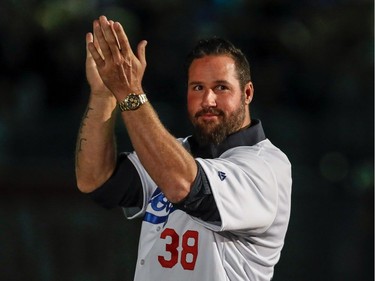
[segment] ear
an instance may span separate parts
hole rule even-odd
[[[248,82],[245,86],[245,92],[244,90],[245,98],[245,104],[247,104],[247,105],[251,103],[252,99],[253,99],[254,89],[252,82]]]

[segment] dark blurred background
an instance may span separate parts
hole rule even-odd
[[[0,280],[124,281],[133,279],[140,221],[127,223],[120,209],[108,211],[100,208],[75,188],[74,159],[75,140],[82,115],[85,109],[89,91],[84,74],[85,33],[91,30],[92,20],[102,14],[123,23],[134,48],[141,39],[148,39],[147,56],[148,66],[144,81],[144,87],[167,128],[177,137],[184,137],[190,130],[185,111],[185,76],[183,65],[185,55],[199,38],[215,35],[225,37],[243,49],[251,63],[255,94],[251,108],[253,117],[261,119],[268,137],[288,155],[293,165],[293,201],[290,225],[281,259],[275,270],[274,281],[359,281],[373,281],[374,265],[374,165],[374,11],[373,0],[327,0],[305,1],[257,0],[211,0],[207,1],[163,0],[1,0],[0,8]],[[131,146],[122,125],[117,127],[120,150],[130,150]]]

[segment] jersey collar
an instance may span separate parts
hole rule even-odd
[[[194,157],[211,158],[216,158],[226,151],[232,148],[239,146],[251,146],[256,144],[266,139],[262,125],[260,120],[256,119],[253,119],[250,127],[242,129],[228,136],[223,142],[218,145],[210,144],[202,146],[197,142],[194,136],[189,136],[187,140],[190,147],[190,151]]]

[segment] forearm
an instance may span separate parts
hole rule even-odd
[[[122,117],[126,126],[134,148],[142,164],[151,177],[164,193],[168,200],[174,203],[180,201],[186,197],[197,174],[197,166],[195,160],[190,154],[165,128],[161,123],[150,103],[146,103],[138,109],[134,111],[123,112]]]
[[[112,97],[100,97],[91,95],[90,99],[82,121],[77,140],[76,149],[76,176],[78,188],[83,192],[90,192],[96,189],[110,177],[114,170],[116,162],[116,151],[114,135],[115,114],[116,100]]]

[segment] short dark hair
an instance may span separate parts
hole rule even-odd
[[[240,49],[236,47],[229,41],[221,38],[213,37],[214,38],[204,39],[200,40],[187,56],[185,65],[187,75],[192,62],[196,59],[211,55],[226,55],[230,57],[234,60],[237,72],[238,78],[241,88],[244,88],[247,83],[251,81],[250,68],[249,62],[246,57]]]

